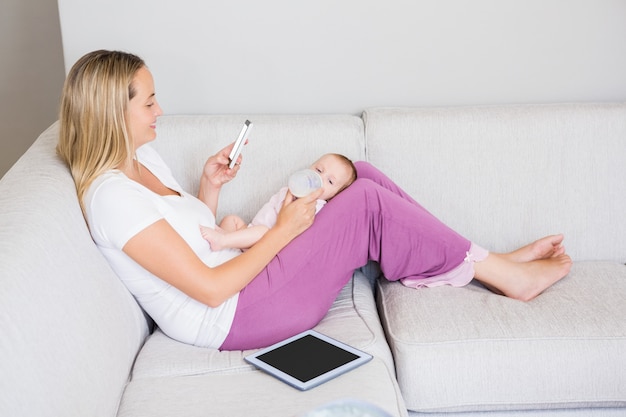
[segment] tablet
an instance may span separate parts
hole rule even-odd
[[[232,150],[229,156],[230,161],[229,166],[231,169],[235,166],[236,162],[244,147],[248,138],[250,132],[253,125],[249,120],[246,120],[236,140]]]
[[[300,390],[308,390],[355,368],[371,360],[372,356],[355,348],[324,335],[313,330],[308,330],[243,358],[249,363]]]

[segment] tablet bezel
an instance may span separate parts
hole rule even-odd
[[[269,374],[298,389],[304,391],[317,386],[370,361],[373,357],[369,354],[330,337],[313,330],[307,330],[289,338],[247,356],[243,359],[249,363]],[[258,357],[306,336],[307,336],[308,334],[334,346],[357,356],[357,358],[347,363],[335,368],[305,382],[304,382],[269,364]]]

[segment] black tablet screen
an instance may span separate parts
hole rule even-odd
[[[326,342],[312,335],[306,335],[301,338],[295,340],[289,343],[264,354],[258,356],[258,359],[303,382],[306,382],[316,377],[352,361],[358,358],[358,356]]]

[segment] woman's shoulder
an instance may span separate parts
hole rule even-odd
[[[111,211],[111,207],[116,207],[118,203],[128,201],[129,197],[134,193],[132,182],[119,170],[111,170],[99,176],[92,182],[84,196],[84,205],[85,211],[89,218],[93,217],[94,213],[102,211]]]
[[[116,170],[111,170],[104,173],[95,178],[89,186],[85,195],[85,199],[88,200],[92,199],[96,193],[103,189],[109,189],[118,185],[123,184],[126,178],[124,174],[119,170],[115,169]]]
[[[92,183],[84,197],[84,203],[85,215],[91,231],[92,235],[98,244],[105,245],[114,244],[117,249],[122,248],[130,237],[150,224],[163,217],[150,193],[139,184],[131,180],[118,170],[112,170],[101,175]]]

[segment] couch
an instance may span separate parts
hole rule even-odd
[[[249,352],[222,352],[182,344],[165,336],[141,310],[93,244],[81,213],[68,170],[54,153],[59,123],[50,126],[0,181],[0,416],[297,416],[322,405],[345,399],[366,401],[394,416],[478,416],[626,416],[626,103],[571,103],[434,108],[369,108],[360,115],[172,115],[160,117],[154,144],[185,189],[197,190],[200,170],[205,158],[233,140],[246,117],[256,123],[237,179],[223,188],[218,217],[235,212],[248,219],[289,175],[327,151],[374,163],[441,219],[475,242],[494,251],[507,251],[543,235],[562,232],[574,264],[569,275],[529,303],[498,296],[474,282],[463,288],[416,289],[386,282],[373,262],[356,271],[316,330],[373,354],[373,361],[310,391],[300,392],[247,365],[242,358]]]

